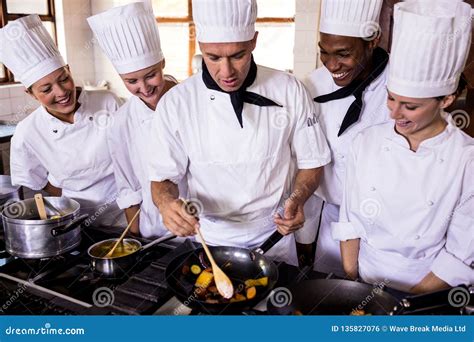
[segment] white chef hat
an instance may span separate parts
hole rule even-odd
[[[161,47],[159,33],[156,19],[153,14],[152,8],[149,3],[139,2],[113,8],[105,12],[89,17],[87,20],[99,44],[104,52],[110,60],[119,74],[124,74],[137,71],[159,63],[164,58]]]
[[[193,19],[196,26],[197,40],[204,43],[215,43],[242,42],[252,40],[255,34],[255,24],[257,17],[257,5],[256,0],[192,0]]]
[[[0,60],[6,67],[12,71],[15,76],[25,87],[29,87],[39,80],[56,70],[66,65],[50,35],[42,23],[38,15],[33,14],[8,23],[4,28],[0,29]]]
[[[372,37],[380,30],[379,21],[383,0],[323,0],[320,23],[320,32],[337,35],[363,38]]]
[[[465,66],[471,41],[471,6],[461,1],[442,0],[434,1],[410,1],[397,3],[394,8],[394,24],[388,84],[388,89],[398,95],[417,98],[425,98],[442,96],[451,94],[456,91],[461,74]]]

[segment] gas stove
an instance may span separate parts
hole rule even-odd
[[[104,277],[93,270],[86,249],[97,241],[118,237],[120,232],[106,230],[98,228],[89,228],[83,231],[82,243],[75,251],[49,259],[33,260],[14,258],[1,251],[3,240],[0,234],[0,314],[13,315],[201,315],[206,313],[187,308],[174,297],[166,282],[165,275],[166,265],[177,256],[197,247],[191,240],[179,241],[173,240],[153,246],[136,265],[129,270],[120,278],[113,279]],[[279,278],[275,288],[284,287],[306,279],[327,279],[333,276],[306,269],[302,270],[284,263],[278,263]],[[257,315],[266,313],[266,299],[252,309],[231,314]],[[423,314],[454,314],[452,308],[436,308],[428,312],[424,310]],[[385,289],[401,300],[406,294],[389,289]],[[151,241],[144,239],[137,239],[144,244]]]

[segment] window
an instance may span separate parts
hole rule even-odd
[[[4,26],[9,22],[30,14],[38,14],[47,30],[56,42],[56,33],[54,9],[54,0],[0,0],[0,27]],[[15,82],[14,76],[0,63],[0,83],[10,83]]]
[[[166,72],[181,80],[185,79],[192,74],[192,59],[194,55],[200,53],[199,46],[195,37],[195,28],[191,16],[192,0],[153,0],[154,13],[157,17],[162,47],[166,60]],[[257,48],[254,52],[256,63],[282,70],[291,70],[293,66],[293,53],[295,29],[294,30],[295,0],[257,0],[258,6],[258,16],[256,28],[259,32]]]

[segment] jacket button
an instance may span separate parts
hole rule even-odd
[[[91,115],[89,118],[90,121],[93,121],[93,117]]]
[[[444,161],[444,159],[440,158],[439,161],[439,163],[443,163]]]
[[[215,96],[213,95],[211,95],[210,98],[210,100],[215,100]]]
[[[53,129],[53,133],[58,133],[58,130],[56,128],[54,131]]]
[[[428,206],[433,206],[434,204],[434,202],[430,200],[430,201],[427,202]]]
[[[384,147],[384,151],[388,152],[390,150],[389,147]]]
[[[420,235],[416,235],[414,239],[417,240],[418,240],[422,237]]]
[[[371,191],[375,191],[377,189],[375,187],[371,187],[370,189]]]

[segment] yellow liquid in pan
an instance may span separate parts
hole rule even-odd
[[[117,246],[110,258],[115,258],[125,256],[131,254],[135,252],[139,249],[138,245],[134,243],[126,241],[124,241]],[[114,245],[116,241],[108,241],[98,246],[91,251],[94,256],[104,258]]]

